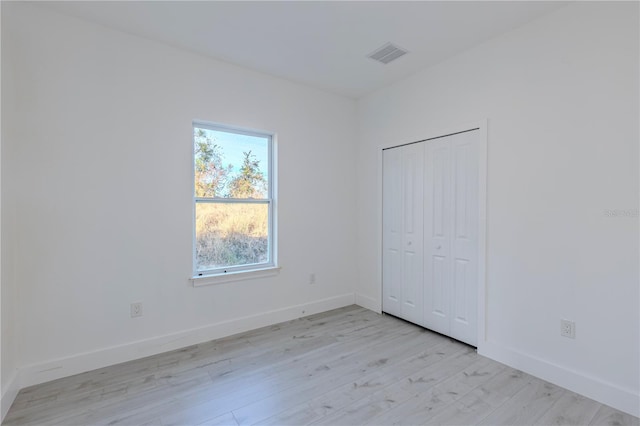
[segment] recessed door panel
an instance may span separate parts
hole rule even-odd
[[[386,267],[384,269],[384,282],[391,283],[395,283],[393,278],[399,276],[401,273],[401,257],[398,251],[393,249],[388,249],[385,254],[385,258],[387,261]],[[387,296],[391,303],[395,303],[399,304],[400,300],[400,285],[393,285],[388,289]]]
[[[453,280],[453,320],[467,326],[469,322],[468,301],[469,292],[473,290],[469,285],[469,281],[468,270],[469,262],[465,260],[456,259],[454,263]]]
[[[426,281],[432,284],[425,286],[425,301],[429,301],[425,306],[425,318],[427,318],[428,322],[423,321],[423,325],[435,331],[445,334],[449,332],[449,303],[448,288],[447,259],[440,256],[433,256],[430,268],[430,275]]]
[[[455,184],[454,190],[455,198],[454,202],[455,209],[454,226],[455,224],[454,234],[456,239],[469,239],[469,171],[469,152],[471,147],[467,144],[454,146],[454,173],[453,180]]]
[[[447,217],[448,197],[448,147],[444,146],[435,146],[431,149],[427,148],[431,168],[428,172],[432,180],[431,196],[428,198],[432,211],[432,219],[431,238],[446,238],[448,223]]]

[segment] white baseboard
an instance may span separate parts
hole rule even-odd
[[[381,305],[379,301],[373,298],[355,292],[355,304],[356,304],[364,308],[368,309],[377,313],[381,313]]]
[[[8,384],[1,394],[0,399],[0,424],[4,419],[15,399],[20,389],[18,377],[18,372],[14,371],[11,375],[7,382]]]
[[[212,340],[298,318],[354,304],[354,293],[346,294],[325,299],[221,322],[203,327],[98,350],[79,354],[42,363],[29,365],[20,369],[19,380],[19,387],[22,388],[116,364],[157,354]]]
[[[482,355],[572,391],[637,417],[640,416],[640,395],[632,389],[627,389],[586,374],[550,362],[503,346],[494,342],[485,342],[478,347],[478,353]]]

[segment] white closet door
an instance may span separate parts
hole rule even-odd
[[[383,311],[392,314],[473,345],[477,345],[478,255],[478,177],[479,132],[472,131],[383,151]]]
[[[416,323],[421,323],[423,316],[423,264],[424,260],[423,249],[423,227],[424,143],[417,143],[402,147],[403,198],[402,203],[403,218],[402,281],[402,292],[401,317]]]
[[[402,238],[403,228],[402,223],[403,219],[402,208],[402,152],[400,148],[383,150],[383,285],[383,311],[396,316],[401,316],[402,284]]]
[[[383,151],[383,311],[419,324],[423,317],[423,204],[422,200],[424,181],[423,144],[414,144]]]
[[[478,131],[471,131],[428,142],[425,151],[425,259],[424,326],[472,345],[477,345],[477,312],[478,208]]]
[[[451,261],[450,256],[450,230],[451,226],[450,209],[451,176],[450,171],[450,147],[447,138],[427,142],[425,150],[425,162],[426,166],[424,206],[425,212],[425,268],[424,313],[423,325],[435,331],[445,334],[449,334],[450,326],[451,275],[450,270]]]
[[[478,247],[478,154],[477,131],[459,134],[451,137],[452,173],[452,207],[451,248],[452,270],[451,336],[459,340],[473,345],[477,345],[477,339]]]

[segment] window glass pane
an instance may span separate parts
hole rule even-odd
[[[268,198],[269,166],[268,159],[269,138],[264,136],[255,136],[194,127],[195,177],[195,197],[204,197],[247,198],[263,199]]]
[[[268,204],[242,203],[196,203],[196,271],[202,271],[233,266],[255,264],[268,262]]]

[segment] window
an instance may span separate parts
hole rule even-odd
[[[207,276],[266,269],[275,266],[273,196],[273,143],[271,134],[243,130],[198,122],[193,123],[194,163],[194,277]]]

